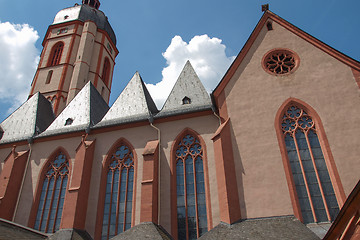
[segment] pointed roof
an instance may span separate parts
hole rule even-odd
[[[97,90],[90,81],[83,87],[83,88],[60,114],[48,128],[39,137],[59,134],[76,131],[86,130],[94,125],[99,122],[106,113],[108,111],[109,107]]]
[[[24,140],[31,138],[44,131],[51,123],[55,119],[51,104],[43,95],[37,92],[14,112],[0,124],[0,128],[2,133],[3,133],[0,141],[0,144]]]
[[[46,234],[42,232],[36,230],[7,220],[0,218],[0,239],[28,239],[37,240],[48,239],[48,234]]]
[[[149,119],[152,115],[158,112],[158,110],[141,77],[137,71],[114,103],[110,109],[101,121],[96,127],[99,127],[108,125],[112,125],[131,122],[145,120]]]
[[[186,113],[211,109],[212,103],[208,93],[207,92],[204,87],[192,66],[190,62],[191,61],[187,61],[175,84],[164,105],[160,112],[156,116],[156,118]]]
[[[60,229],[50,236],[49,237],[48,239],[51,240],[93,240],[89,233],[84,230],[74,229]]]
[[[271,240],[284,239],[295,240],[300,239],[305,240],[319,240],[320,238],[296,218],[293,216],[285,216],[281,217],[262,218],[254,219],[250,219],[241,221],[230,225],[222,222],[209,231],[198,239],[204,240],[227,239],[234,239],[245,240],[249,239],[258,240],[267,239]]]
[[[137,225],[125,231],[110,239],[113,240],[119,240],[138,239],[143,239],[164,240],[169,240],[173,239],[169,233],[163,228],[162,227],[151,222],[145,222]]]
[[[285,20],[272,12],[267,10],[263,15],[254,29],[249,38],[232,64],[227,71],[222,79],[213,92],[214,97],[218,97],[237,70],[240,65],[258,36],[261,30],[267,22],[269,18],[289,31],[313,45],[318,48],[340,61],[352,68],[360,72],[360,62],[359,62],[344,54],[331,47],[318,39],[307,33]]]

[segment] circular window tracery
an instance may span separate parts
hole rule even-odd
[[[288,74],[294,71],[295,71],[299,64],[299,59],[298,55],[294,52],[290,50],[286,49],[273,49],[268,52],[263,58],[262,65],[265,71],[271,74],[278,75]]]

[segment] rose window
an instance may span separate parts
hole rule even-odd
[[[265,55],[263,59],[263,67],[267,73],[278,75],[287,74],[295,70],[297,67],[299,63],[299,58],[296,53],[293,52],[289,50],[283,49],[275,49],[277,50],[272,50]]]

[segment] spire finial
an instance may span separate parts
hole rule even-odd
[[[261,6],[262,8],[262,12],[265,12],[269,10],[269,4],[265,4]]]
[[[82,0],[82,4],[84,5],[88,5],[96,9],[99,9],[100,5],[100,0]]]

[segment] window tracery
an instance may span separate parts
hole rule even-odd
[[[108,239],[131,228],[133,193],[134,171],[134,155],[128,146],[122,143],[115,151],[112,155],[107,170],[106,191],[105,196],[104,211],[103,218],[101,239]]]
[[[48,62],[48,66],[54,66],[59,64],[60,62],[60,61],[64,46],[64,43],[62,42],[57,42],[53,47],[51,51],[50,57]]]
[[[310,115],[302,108],[294,104],[289,106],[282,117],[281,128],[284,135],[284,139],[288,158],[290,165],[292,176],[296,191],[297,199],[301,212],[302,218],[304,223],[321,222],[333,221],[338,213],[339,209],[337,200],[325,161],[318,135],[318,130],[315,123]]]
[[[175,151],[176,164],[177,210],[177,221],[178,239],[196,239],[204,234],[208,230],[206,204],[203,158],[203,149],[198,139],[193,134],[186,134],[179,142]]]
[[[42,187],[34,228],[43,232],[52,233],[59,230],[61,220],[64,201],[67,186],[69,171],[69,162],[66,156],[61,152],[60,152],[49,165],[43,181],[42,183]]]
[[[298,55],[294,52],[287,49],[276,49],[269,52],[264,56],[262,64],[265,71],[271,74],[277,75],[281,75],[290,73],[294,71],[295,71],[299,64],[299,59]]]

